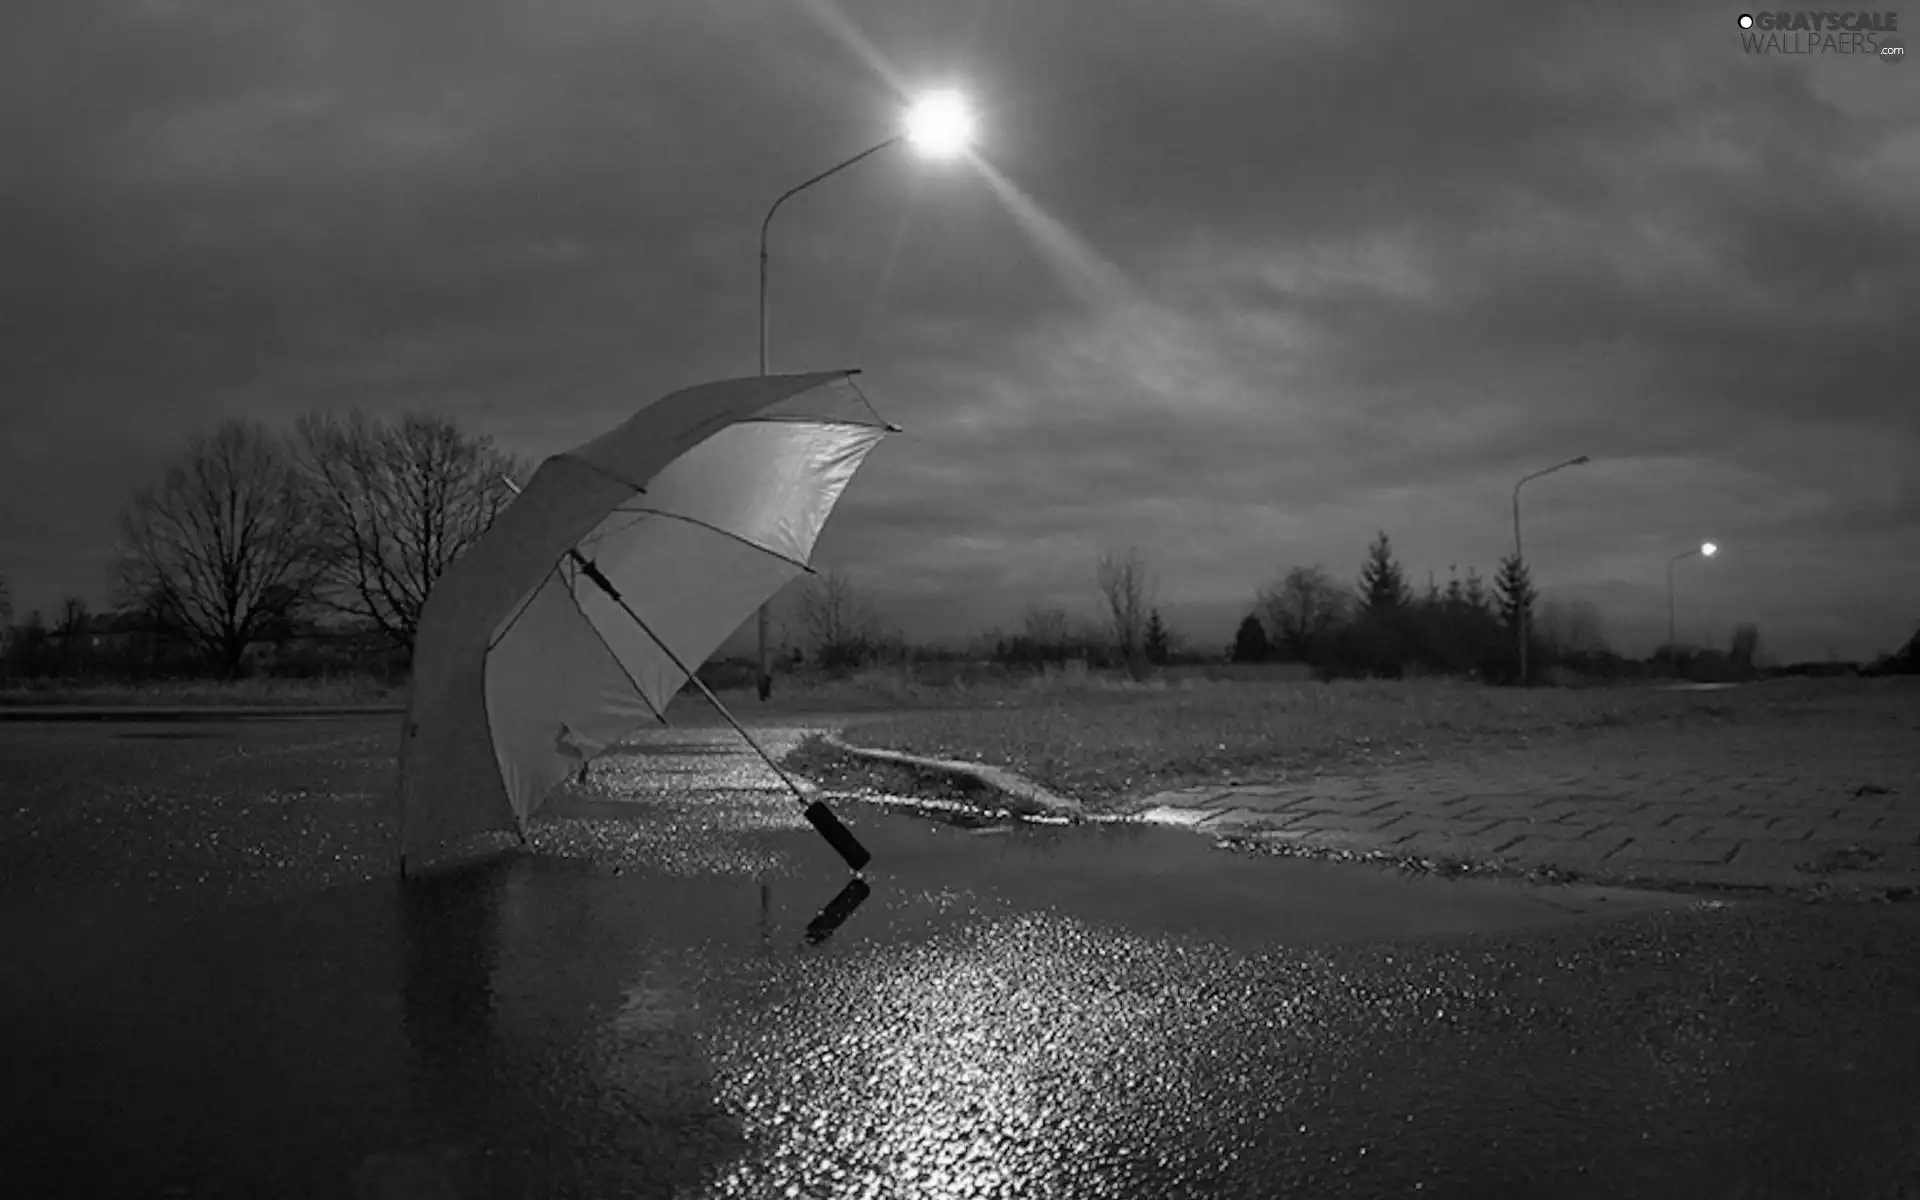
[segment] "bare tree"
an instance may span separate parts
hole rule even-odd
[[[229,421],[210,434],[198,435],[157,485],[140,489],[122,512],[122,538],[115,568],[118,596],[141,605],[197,642],[229,678],[238,673],[248,646],[275,622],[282,621],[310,597],[319,572],[314,513],[284,444],[258,423]]]
[[[1122,558],[1110,551],[1102,555],[1096,569],[1096,584],[1101,595],[1113,646],[1130,671],[1137,679],[1145,673],[1144,643],[1152,605],[1152,588],[1145,561],[1136,549],[1130,548]]]
[[[63,639],[75,636],[82,632],[89,620],[89,609],[84,599],[76,595],[69,595],[62,602],[56,628],[57,635]]]
[[[451,562],[487,530],[511,497],[501,478],[523,475],[527,464],[497,448],[490,437],[469,435],[444,418],[416,414],[385,422],[358,411],[345,416],[310,414],[296,422],[296,459],[315,496],[322,520],[325,570],[316,596],[325,606],[370,622],[410,653],[427,595]]]
[[[1293,566],[1279,583],[1262,590],[1258,597],[1259,610],[1276,641],[1297,661],[1309,661],[1328,637],[1352,614],[1356,603],[1354,595],[1335,581],[1322,567],[1316,566]]]
[[[875,637],[878,621],[871,605],[848,575],[836,570],[829,570],[815,577],[798,596],[798,619],[810,645],[823,665],[832,668],[857,665],[865,657]]]
[[[1056,662],[1086,657],[1090,647],[1096,648],[1105,642],[1104,635],[1096,630],[1091,640],[1078,630],[1073,616],[1064,608],[1031,605],[1024,615],[1020,637],[1016,641],[1016,656],[1028,662]]]
[[[1065,647],[1071,635],[1071,622],[1068,613],[1059,607],[1045,608],[1036,605],[1029,608],[1023,618],[1022,635],[1036,646],[1050,650],[1057,650]]]
[[[83,647],[83,641],[90,619],[89,609],[84,599],[75,594],[63,598],[53,632],[56,641],[59,667],[63,672],[70,672],[78,665]]]

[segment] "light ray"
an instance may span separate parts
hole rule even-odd
[[[909,93],[909,86],[892,67],[879,49],[832,0],[802,0],[803,9],[859,59],[867,68],[884,81],[896,97],[905,98]]]

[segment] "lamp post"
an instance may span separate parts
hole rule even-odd
[[[1710,558],[1716,554],[1718,548],[1713,542],[1704,542],[1698,546],[1675,556],[1670,560],[1667,573],[1669,612],[1669,675],[1677,675],[1677,659],[1674,590],[1674,568],[1679,562],[1696,554]]]
[[[761,225],[759,259],[759,375],[768,375],[768,233],[774,215],[785,202],[802,191],[904,140],[926,157],[948,157],[962,152],[972,139],[973,123],[964,99],[953,91],[936,91],[923,96],[907,112],[903,131],[833,166],[782,193],[769,208]],[[758,696],[763,703],[771,697],[771,681],[769,638],[770,600],[759,608],[757,616],[758,648]]]
[[[1569,467],[1586,464],[1590,461],[1589,456],[1582,455],[1526,475],[1517,482],[1513,490],[1513,512],[1515,555],[1516,564],[1523,563],[1520,510],[1520,492],[1525,483]],[[1519,679],[1522,688],[1528,685],[1528,659],[1529,647],[1528,612],[1523,608],[1518,614],[1517,629],[1519,661]]]

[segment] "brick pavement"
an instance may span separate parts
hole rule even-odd
[[[1213,835],[1405,857],[1491,862],[1514,868],[1555,867],[1609,882],[1794,887],[1822,884],[1876,888],[1920,887],[1920,719],[1872,729],[1743,726],[1611,731],[1461,759],[1283,785],[1210,786],[1158,794],[1137,804],[1132,815]]]

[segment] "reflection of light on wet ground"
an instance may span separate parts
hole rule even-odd
[[[1172,1187],[1234,1157],[1217,1135],[1251,1114],[1209,1110],[1205,1094],[1225,1081],[1258,1098],[1265,1117],[1276,1119],[1311,1085],[1314,1063],[1342,1057],[1357,1029],[1326,1022],[1328,1013],[1362,998],[1377,1021],[1420,998],[1360,995],[1317,953],[1305,951],[1254,963],[1202,943],[1141,938],[1049,916],[1023,916],[981,925],[898,951],[834,962],[785,980],[759,1016],[744,1011],[718,1029],[713,1049],[721,1094],[744,1118],[746,1134],[761,1150],[714,1185],[715,1195],[1009,1196],[1102,1195],[1123,1184],[1131,1195],[1150,1180]],[[1258,1047],[1258,1062],[1229,1063],[1249,1047]],[[1256,992],[1266,1003],[1246,1009]]]
[[[564,784],[547,799],[532,830],[535,846],[624,868],[643,867],[677,875],[727,874],[760,875],[782,870],[782,857],[768,837],[807,827],[800,804],[774,773],[729,730],[662,730],[651,732],[594,760],[586,785]],[[791,751],[809,731],[799,728],[764,731],[756,736],[775,758]]]

